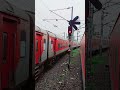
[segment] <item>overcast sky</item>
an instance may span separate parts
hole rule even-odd
[[[67,35],[68,22],[64,20],[60,20],[56,21],[57,20],[51,20],[43,21],[43,19],[63,19],[59,17],[53,13],[48,10],[50,10],[61,9],[69,7],[72,7],[73,5],[73,19],[76,15],[77,16],[81,17],[79,19],[81,22],[81,27],[84,27],[85,13],[85,0],[35,0],[35,21],[36,25],[43,29],[50,31],[56,34],[63,35],[65,34],[61,34],[65,32]],[[64,9],[66,10],[62,10],[54,11],[54,12],[60,15],[68,20],[72,19],[71,18],[71,9]],[[80,35],[81,35],[81,37],[84,32],[84,28],[83,28],[79,30],[80,32],[79,36]],[[76,37],[76,33],[75,31],[75,35]],[[53,27],[56,26],[58,27]],[[78,27],[80,27],[79,25]]]

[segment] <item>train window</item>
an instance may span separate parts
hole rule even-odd
[[[53,48],[53,41],[51,39],[51,51]]]
[[[20,57],[23,58],[26,56],[26,32],[24,31],[21,32],[20,43]]]
[[[7,59],[7,52],[8,42],[7,44],[8,40],[8,34],[4,32],[3,35],[3,46],[2,44],[3,50],[2,49],[3,55],[3,63],[5,63]]]
[[[46,43],[46,39],[44,39],[43,49],[45,52]]]
[[[60,49],[61,47],[61,42],[60,44]]]
[[[46,44],[44,43],[43,51],[44,50],[45,51]]]
[[[38,40],[36,40],[36,53],[38,50]]]
[[[53,44],[53,41],[51,39],[51,44]]]
[[[46,39],[44,39],[44,43],[46,43]]]
[[[51,51],[53,48],[53,44],[51,44]]]
[[[60,44],[58,44],[58,48],[60,48]]]

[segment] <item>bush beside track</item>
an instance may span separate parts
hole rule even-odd
[[[110,75],[108,65],[108,58],[107,51],[105,51],[101,54],[103,55],[98,54],[93,56],[91,61],[92,61],[91,72],[90,71],[91,78],[90,82],[87,82],[86,90],[111,90],[110,81]],[[89,61],[91,60],[86,60],[88,61],[87,62],[86,66],[87,65],[90,64],[90,62],[88,62]],[[88,68],[87,66],[85,67]]]

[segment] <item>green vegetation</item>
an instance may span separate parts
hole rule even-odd
[[[79,48],[77,49],[72,50],[72,54],[71,52],[72,57],[76,57],[79,53]]]
[[[94,65],[98,64],[102,64],[106,63],[106,58],[107,60],[106,56],[102,55],[104,56],[96,55],[98,56],[94,56],[92,60],[92,64]]]
[[[78,49],[74,49],[71,54],[71,56],[72,58],[76,57],[79,53],[79,47]],[[73,58],[71,61],[70,63],[73,64],[77,64],[77,63]]]
[[[92,57],[92,61],[91,65],[92,63],[90,74],[93,78],[94,77],[96,72],[100,69],[97,69],[104,66],[108,63],[107,61],[107,57],[104,53],[101,57],[100,55],[94,56]],[[86,90],[96,90],[96,88],[99,88],[95,85],[94,80],[90,81],[92,82],[87,82]],[[88,59],[86,62],[86,68],[88,71],[88,65],[90,64],[90,60]],[[100,66],[100,67],[99,68],[99,66]],[[86,71],[86,73],[87,73],[87,72]]]

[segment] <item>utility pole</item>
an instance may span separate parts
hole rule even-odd
[[[73,5],[71,8],[71,21],[73,18]],[[72,27],[72,41],[74,38],[74,31]]]
[[[65,31],[64,33],[64,40],[65,38]]]
[[[73,38],[74,32],[72,26],[70,26],[72,30],[72,35],[70,37],[68,34],[69,38],[69,51],[70,49],[69,55],[68,68],[69,69],[70,69],[70,65],[71,55],[72,50],[71,45],[72,40],[73,42]],[[70,8],[72,8],[71,11],[71,21],[73,18],[73,7]],[[68,31],[68,33],[69,33],[69,32]]]
[[[64,36],[63,34],[65,40],[66,37],[65,36],[65,32],[61,33],[64,34]]]
[[[80,36],[78,36],[80,31],[77,31],[77,40],[78,42],[78,37]]]
[[[78,31],[77,33],[77,42],[78,40]]]

